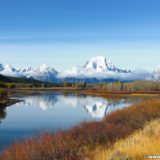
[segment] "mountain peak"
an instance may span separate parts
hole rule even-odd
[[[103,62],[106,61],[106,58],[103,56],[95,56],[90,59],[93,61],[98,61],[101,62],[99,61]]]
[[[50,68],[48,65],[44,64],[43,64],[39,67],[41,71],[45,70]]]
[[[93,70],[97,72],[108,71],[115,71],[116,69],[115,65],[109,60],[108,61],[105,57],[101,56],[95,56],[93,57],[92,57],[90,61],[87,61],[83,67],[84,68],[91,70]]]
[[[38,68],[27,67],[27,68],[22,69],[18,68],[14,68],[9,65],[4,65],[0,64],[0,74],[8,76],[19,77],[33,78],[41,81],[51,82],[56,80],[56,77],[58,73],[55,69],[50,67],[45,64],[44,64]]]
[[[16,72],[16,69],[9,65],[10,64],[5,64],[4,66],[4,70],[7,72],[13,73],[11,72]]]
[[[68,77],[85,78],[93,78],[104,79],[104,77],[110,79],[115,78],[116,75],[119,75],[115,73],[130,73],[131,71],[121,69],[117,67],[109,60],[102,56],[94,56],[82,66],[76,67],[74,67],[70,70],[66,70],[60,74],[59,73],[59,77],[65,78]]]

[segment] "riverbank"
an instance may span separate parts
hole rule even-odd
[[[49,87],[45,88],[41,87],[39,88],[21,88],[7,89],[10,91],[68,91],[66,90],[71,91],[79,91],[83,89],[79,89],[71,87]]]
[[[10,99],[8,93],[8,91],[6,89],[2,88],[0,88],[0,107],[6,107],[14,104],[18,102],[20,102],[20,100],[14,99]]]
[[[20,159],[23,157],[24,160],[39,159],[54,159],[61,160],[59,159],[72,160],[74,159],[79,160],[92,157],[92,154],[97,147],[102,147],[108,148],[112,147],[114,143],[122,138],[127,137],[137,130],[141,130],[148,121],[158,118],[160,118],[160,100],[152,98],[131,106],[128,108],[116,111],[106,116],[102,121],[94,122],[83,123],[72,128],[72,129],[65,131],[60,131],[54,134],[44,134],[41,136],[36,137],[13,145],[6,150],[0,155],[0,159],[3,160],[16,159]]]
[[[25,95],[29,94],[32,95],[39,93],[39,94],[44,91],[57,92],[66,92],[80,94],[88,95],[92,96],[96,96],[106,98],[119,98],[133,96],[138,96],[153,97],[160,96],[160,91],[139,91],[135,92],[127,91],[113,91],[109,92],[101,90],[91,89],[79,89],[71,87],[53,87],[49,88],[22,88],[12,89],[8,89],[8,91],[12,96],[12,93],[17,93],[15,92],[23,93]]]
[[[21,100],[15,99],[8,99],[10,98],[2,100],[0,102],[0,107],[5,107],[15,104],[19,102],[21,102]]]
[[[90,90],[85,89],[87,90],[82,90],[81,92],[87,95],[96,96],[104,97],[105,99],[105,97],[108,98],[108,97],[111,98],[113,97],[114,98],[133,96],[150,96],[148,97],[155,96],[160,96],[160,91],[139,91],[135,92],[127,91],[111,91],[109,92],[101,90],[89,89]]]

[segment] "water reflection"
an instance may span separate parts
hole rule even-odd
[[[31,95],[23,95],[22,96],[20,92],[13,98],[25,100],[21,102],[9,107],[5,109],[0,108],[0,143],[0,150],[12,143],[18,140],[21,140],[46,131],[49,132],[54,132],[60,129],[68,129],[80,123],[85,121],[100,120],[106,115],[116,110],[125,107],[130,105],[128,104],[139,102],[142,98],[133,97],[127,98],[108,98],[106,99],[99,97],[86,96],[77,94],[77,95],[66,93],[65,94],[56,92],[45,92],[37,94]]]
[[[123,99],[122,101],[117,104],[118,103],[106,102],[108,101],[102,102],[103,101],[98,101],[88,104],[87,104],[84,106],[86,110],[93,118],[97,119],[101,119],[108,114],[116,110],[116,109],[120,109],[120,108],[128,106],[130,104],[124,104]]]
[[[23,105],[27,107],[31,107],[35,106],[38,107],[43,110],[47,110],[49,108],[55,107],[54,106],[57,101],[57,96],[53,95],[38,95],[36,96],[29,96],[20,98],[23,100],[23,101],[19,103],[17,103],[17,106],[19,106]]]
[[[0,123],[2,123],[2,120],[5,119],[7,114],[6,113],[5,108],[0,108]]]
[[[84,108],[87,113],[94,119],[101,119],[107,114],[117,109],[119,109],[127,106],[131,103],[130,102],[126,102],[126,99],[105,99],[100,97],[84,96],[77,96],[69,94],[65,95],[57,95],[53,94],[55,95],[44,95],[30,96],[22,97],[21,99],[25,100],[24,101],[20,103],[17,104],[17,106],[21,106],[22,105],[28,107],[36,107],[45,111],[49,109],[50,108],[55,108],[53,107],[57,104],[55,103],[62,103],[60,104],[71,108],[75,108],[79,107]]]

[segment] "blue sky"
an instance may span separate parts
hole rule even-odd
[[[119,67],[129,69],[141,68],[152,69],[160,64],[160,8],[159,10],[160,0],[13,0],[1,0],[0,7],[0,63],[8,63],[14,66],[20,67],[31,66],[35,67],[45,63],[61,71],[67,68],[71,68],[73,66],[81,65],[93,56],[100,55],[110,59]]]

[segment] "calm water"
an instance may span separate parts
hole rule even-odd
[[[45,93],[35,95],[19,96],[14,96],[14,98],[20,99],[24,100],[24,101],[11,106],[5,109],[0,109],[0,150],[6,147],[10,144],[16,141],[45,132],[45,131],[54,132],[59,129],[67,129],[81,122],[86,121],[100,120],[107,114],[115,110],[128,106],[133,100],[121,99],[106,99],[98,97],[86,96],[80,95],[82,96],[78,96],[71,94],[64,94],[56,92],[43,92]]]

